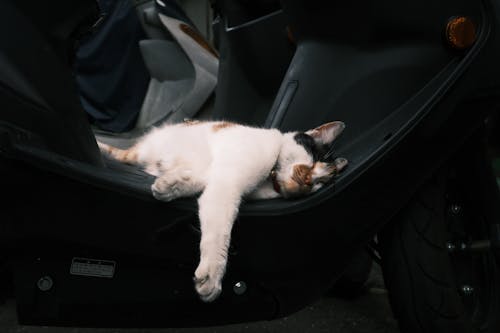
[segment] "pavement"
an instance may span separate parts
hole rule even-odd
[[[316,303],[290,316],[276,320],[206,328],[144,329],[113,329],[36,327],[17,325],[14,300],[9,300],[4,304],[0,306],[0,333],[241,333],[279,333],[283,332],[292,333],[394,333],[399,332],[397,324],[392,315],[379,265],[374,265],[367,285],[366,292],[354,299],[345,299],[330,297],[322,298]]]

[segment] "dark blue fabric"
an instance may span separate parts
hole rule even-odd
[[[122,132],[133,128],[146,93],[150,77],[148,72],[143,62],[138,43],[145,35],[131,1],[117,0],[99,0],[100,6],[105,17],[103,22],[96,33],[83,40],[76,56],[76,72],[82,105],[95,125],[104,130],[115,132]]]

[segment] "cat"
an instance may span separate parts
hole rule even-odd
[[[158,200],[169,201],[182,197],[192,197],[198,195],[199,217],[201,230],[200,251],[200,262],[194,274],[195,289],[203,301],[209,302],[215,300],[221,292],[221,283],[225,272],[232,227],[243,198],[250,199],[293,198],[303,196],[316,191],[347,166],[346,158],[337,158],[332,163],[321,160],[332,142],[346,127],[341,121],[330,122],[305,132],[282,132],[277,129],[256,128],[225,121],[188,121],[180,124],[167,124],[153,129],[142,137],[131,148],[123,150],[98,142],[101,152],[121,162],[142,166],[146,172],[156,177],[151,187],[153,196]]]

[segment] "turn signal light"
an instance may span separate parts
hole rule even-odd
[[[471,19],[467,17],[463,16],[458,16],[450,19],[447,24],[446,29],[446,39],[449,45],[455,49],[462,50],[466,49],[473,45],[476,39],[476,29],[475,25]]]

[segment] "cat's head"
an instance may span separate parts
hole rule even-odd
[[[340,134],[345,129],[345,123],[338,121],[324,124],[316,128],[303,132],[289,132],[284,134],[284,141],[275,167],[271,175],[273,182],[276,191],[280,192],[283,197],[287,198],[305,195],[319,189],[347,165],[347,160],[344,158],[338,158],[331,162],[322,161],[322,159],[331,144]]]

